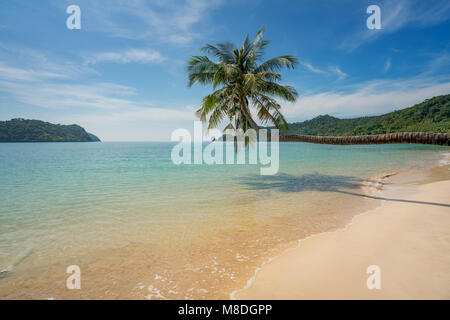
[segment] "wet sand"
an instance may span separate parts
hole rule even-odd
[[[297,248],[289,250],[273,261],[265,265],[248,284],[247,288],[233,293],[231,298],[244,299],[450,299],[450,166],[435,167],[425,172],[413,172],[403,173],[389,177],[385,182],[382,193],[376,196],[386,199],[381,207],[373,209],[355,217],[346,228],[332,232],[319,234],[303,240]],[[367,268],[373,265],[379,266],[381,288],[369,290],[367,286],[367,279],[374,274],[367,274]]]

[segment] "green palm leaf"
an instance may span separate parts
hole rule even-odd
[[[283,68],[294,69],[299,60],[295,56],[289,55],[279,56],[260,63],[265,53],[265,49],[271,42],[263,39],[264,27],[260,29],[252,40],[247,36],[242,45],[238,47],[230,42],[219,43],[215,45],[207,44],[201,50],[211,57],[205,56],[192,56],[187,65],[189,87],[197,83],[204,85],[210,85],[217,90],[203,98],[201,107],[195,112],[202,122],[208,122],[208,129],[218,128],[226,117],[231,121],[224,129],[246,130],[250,128],[259,129],[258,122],[265,125],[272,125],[280,129],[288,130],[288,124],[282,113],[279,101],[283,100],[292,102],[296,100],[298,93],[292,86],[284,85],[278,83],[283,79],[279,73]],[[253,119],[253,114],[257,115],[257,120]]]

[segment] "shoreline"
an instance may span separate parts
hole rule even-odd
[[[294,246],[286,249],[278,255],[273,257],[268,258],[267,261],[263,262],[261,266],[257,267],[252,277],[248,280],[246,284],[243,288],[235,290],[230,293],[229,300],[240,300],[237,297],[238,294],[247,290],[251,288],[257,277],[259,272],[263,270],[266,266],[275,261],[287,253],[300,248],[302,243],[307,240],[315,237],[327,234],[331,234],[336,232],[345,230],[349,227],[354,224],[355,218],[361,215],[364,215],[372,211],[380,208],[384,206],[385,201],[381,200],[379,205],[374,208],[369,209],[361,212],[354,215],[351,219],[344,227],[338,228],[334,230],[321,232],[316,234],[312,234],[306,237],[296,240],[297,244]],[[377,183],[383,184],[383,180],[397,174],[401,172],[401,170],[392,172],[379,174],[371,178],[367,179],[367,183],[373,183],[369,180],[378,180]],[[363,188],[369,188],[366,184]],[[365,194],[369,196],[367,189]],[[379,190],[376,186],[375,189],[379,191]]]
[[[416,207],[413,211],[418,220],[425,220],[423,214],[417,214],[428,202],[414,203],[416,201],[436,197],[440,191],[440,201],[447,204],[445,190],[450,190],[450,185],[448,153],[444,153],[445,160],[441,160],[438,166],[415,172],[410,171],[406,172],[400,171],[393,174],[385,174],[387,188],[383,188],[381,197],[386,198],[375,208],[356,214],[345,227],[336,230],[315,234],[299,240],[297,246],[286,250],[282,254],[267,261],[258,268],[243,288],[233,291],[230,295],[230,299],[341,299],[411,298],[415,293],[398,290],[394,295],[395,289],[369,291],[365,286],[365,280],[368,276],[365,269],[360,271],[359,280],[364,280],[362,292],[360,283],[357,291],[352,286],[355,282],[342,263],[342,254],[346,255],[351,260],[352,254],[356,256],[365,256],[370,260],[363,248],[357,246],[362,240],[366,240],[366,244],[382,256],[386,248],[380,247],[364,237],[374,236],[370,226],[380,215],[384,218],[381,222],[381,233],[385,232],[383,228],[393,216],[392,211],[403,211],[403,220],[408,217],[412,205]],[[444,225],[450,225],[450,218],[442,217],[442,211],[449,212],[449,207],[428,205],[426,212],[440,217]],[[333,282],[329,274],[334,274],[338,279],[344,273],[347,277],[347,284],[341,283],[341,291],[334,288],[327,288],[326,280]],[[445,240],[446,234],[444,230],[444,249],[443,256],[448,255],[450,251],[450,240]],[[445,291],[436,297],[450,299],[450,287],[443,285]],[[341,267],[341,273],[334,272],[333,265]],[[317,256],[316,252],[326,252],[331,254]],[[397,255],[406,255],[399,248]],[[306,265],[304,261],[309,261],[313,267]],[[394,230],[399,234],[403,234],[401,230]],[[424,237],[431,235],[425,231]],[[355,261],[350,261],[349,265],[355,264]],[[450,269],[444,265],[445,272]],[[443,277],[448,282],[450,277]],[[403,228],[401,223],[397,229]],[[418,298],[428,298],[422,295]],[[367,229],[362,231],[362,226]],[[405,252],[409,249],[406,245]],[[421,292],[421,287],[416,290]],[[316,278],[315,282],[310,280]],[[384,291],[379,293],[373,291]],[[392,197],[397,198],[393,201]]]
[[[361,211],[361,212],[354,214],[348,223],[344,226],[333,230],[312,234],[306,237],[298,239],[296,244],[287,248],[278,255],[270,257],[259,266],[255,270],[252,276],[247,281],[244,287],[232,291],[229,295],[229,300],[240,300],[237,297],[238,294],[247,290],[253,285],[259,272],[263,270],[265,267],[291,251],[299,249],[303,241],[319,236],[346,230],[355,223],[356,218],[373,212],[385,206],[386,200],[377,200],[381,202],[376,207]],[[391,172],[387,171],[383,173],[376,174],[375,176],[371,177],[366,180],[366,185],[362,188],[367,190],[363,193],[369,197],[364,197],[364,199],[376,199],[373,195],[369,194],[371,181],[376,180],[381,186],[384,184],[384,180],[397,175],[402,175],[409,176],[409,179],[426,181],[427,172],[433,171],[438,168],[449,167],[450,171],[450,152],[444,151],[442,154],[442,158],[435,164],[427,168],[418,170],[413,170],[399,169]],[[375,190],[380,191],[387,191],[375,185]],[[434,174],[433,181],[437,178]],[[433,174],[428,173],[428,175],[433,176]],[[440,176],[436,179],[441,180]],[[255,299],[251,297],[247,299]]]

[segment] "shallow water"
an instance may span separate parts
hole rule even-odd
[[[360,193],[363,181],[379,173],[401,169],[419,169],[436,165],[449,147],[410,145],[336,146],[295,143],[280,143],[280,170],[276,176],[260,176],[260,165],[174,165],[169,157],[174,143],[60,143],[0,144],[0,273],[0,298],[224,298],[246,281],[263,261],[277,254],[297,240],[310,234],[332,229],[345,224],[354,214],[377,204],[375,200],[340,193],[343,189]],[[82,289],[70,291],[66,287],[66,268],[70,265],[79,265],[82,271]]]

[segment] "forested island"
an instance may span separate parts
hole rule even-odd
[[[54,124],[38,120],[28,120],[19,118],[6,121],[0,121],[0,142],[96,142],[101,140],[98,137],[88,132],[80,126],[75,124],[69,125]]]
[[[384,134],[390,133],[409,132],[450,133],[450,94],[435,97],[424,101],[411,107],[378,116],[374,116],[345,119],[341,119],[327,115],[322,115],[310,120],[289,124],[289,132],[280,132],[283,134],[294,134],[318,136],[354,136]]]

